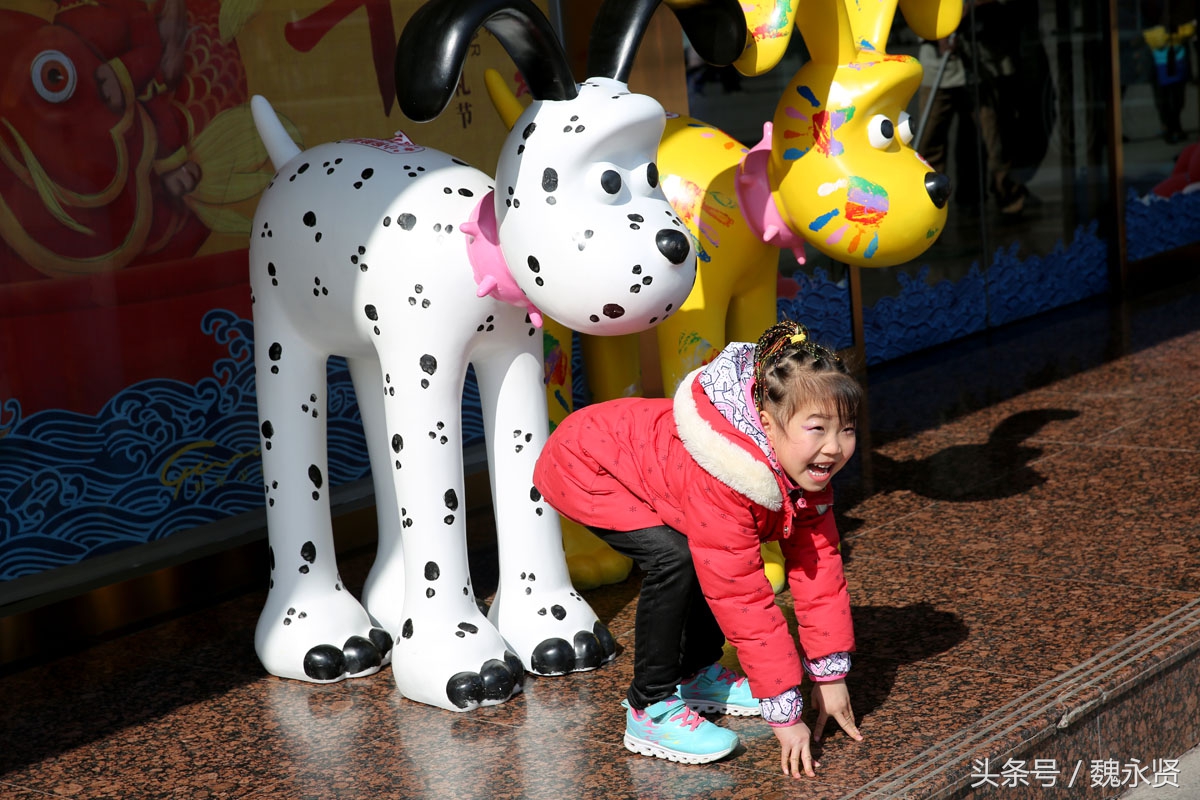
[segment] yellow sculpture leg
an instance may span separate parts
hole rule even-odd
[[[560,515],[564,551],[572,584],[578,589],[589,589],[622,582],[628,578],[633,566],[632,560],[615,551],[586,528]],[[544,331],[547,395],[551,430],[555,427],[573,410],[572,393],[573,378],[571,364],[572,344],[572,331],[547,318]],[[585,337],[584,348],[586,354],[588,347],[587,338],[600,342],[631,342],[636,356],[637,336],[620,337]],[[614,357],[612,363],[621,363],[621,359]],[[631,363],[634,370],[638,367],[635,359]]]
[[[626,397],[642,396],[644,392],[639,355],[639,339],[637,335],[606,337],[582,335],[581,340],[583,362],[586,368],[588,386],[592,399],[597,402]]]
[[[632,569],[633,563],[631,559],[615,551],[605,542],[583,526],[563,517],[562,521],[563,541],[567,564],[572,583],[577,589],[584,590],[620,583],[627,579]]]
[[[773,591],[777,594],[787,587],[785,561],[778,542],[766,542],[760,548],[764,564],[764,572],[772,587]]]

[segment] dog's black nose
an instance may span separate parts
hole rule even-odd
[[[941,209],[945,207],[951,193],[951,181],[945,174],[934,172],[926,174],[925,183],[925,188],[931,200],[937,208]]]
[[[662,229],[656,235],[656,244],[659,251],[673,264],[680,264],[685,261],[689,253],[689,244],[687,235],[676,229]]]

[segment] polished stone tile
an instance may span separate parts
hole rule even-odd
[[[1130,422],[1096,440],[1095,444],[1100,446],[1131,449],[1136,451],[1130,455],[1136,459],[1142,449],[1156,449],[1179,450],[1193,452],[1200,451],[1200,386],[1196,386],[1194,394],[1190,398],[1167,406],[1148,418]]]
[[[116,724],[97,738],[43,757],[40,761],[6,773],[5,780],[53,794],[68,794],[64,787],[84,787],[74,795],[93,798],[162,797],[178,796],[249,797],[257,791],[261,778],[253,762],[259,755],[284,748],[286,743],[270,722],[260,722],[264,703],[261,690],[241,688],[166,710],[133,726]],[[352,741],[353,731],[345,730],[333,741]],[[292,757],[303,757],[302,751]]]
[[[1030,488],[1024,497],[1029,501],[1052,500],[1091,505],[1117,512],[1121,510],[1177,512],[1183,519],[1200,517],[1200,450],[1139,450],[1133,458],[1127,449],[1112,447],[1074,447],[1065,449],[1038,462],[1036,468],[1044,482]]]
[[[937,463],[942,451],[953,447],[970,453],[972,444],[977,452],[1006,455],[1018,464],[1036,460],[1047,445],[1098,444],[1105,437],[1129,426],[1170,431],[1161,417],[1175,413],[1186,402],[1186,398],[1145,397],[1126,395],[1107,396],[1057,392],[1046,387],[962,416],[939,427],[887,442],[871,451],[892,459],[919,459]]]
[[[944,502],[899,518],[851,541],[852,559],[873,558],[974,569],[984,566],[1038,578],[1098,584],[1097,591],[1120,591],[1122,586],[1200,593],[1200,522],[1180,511],[1149,509],[1110,509],[1081,503],[1046,500],[1016,503],[996,500],[959,503]]]
[[[982,711],[1015,698],[1026,689],[1015,679],[960,667],[948,667],[864,656],[858,656],[847,683],[863,742],[856,742],[830,722],[813,752],[821,763],[818,773],[821,780],[848,787],[858,787],[905,764],[919,770],[922,752],[976,720]],[[728,719],[721,723],[738,732],[747,750],[745,760],[766,772],[777,768],[779,753],[777,741],[766,725],[755,719]],[[810,702],[804,719],[812,729],[816,713]]]
[[[921,511],[932,505],[935,501],[907,490],[873,492],[864,497],[858,496],[851,488],[835,490],[835,511],[838,529],[842,542],[843,557],[847,559],[851,546],[850,540],[873,531],[893,521]]]
[[[185,662],[170,662],[144,658],[136,651],[127,650],[119,639],[63,659],[7,677],[0,681],[0,729],[5,730],[6,746],[0,749],[0,776],[12,777],[13,771],[50,761],[67,754],[101,746],[109,739],[153,725],[186,709],[203,709],[206,702],[242,687],[252,678],[196,667]]]
[[[1186,604],[1194,596],[1182,593],[1143,589],[1099,591],[1095,585],[1027,576],[1018,571],[983,565],[970,569],[858,556],[846,571],[854,606],[893,608],[915,605],[947,616],[956,632],[948,637],[944,625],[894,632],[870,638],[859,646],[860,652],[881,657],[902,657],[915,651],[930,663],[960,666],[1039,681],[1066,670],[1149,621]]]
[[[8,783],[0,778],[0,796],[8,800],[45,800],[47,794],[43,792],[33,790],[13,784]],[[80,786],[75,793],[82,790],[83,786]]]
[[[924,437],[918,442],[889,445],[886,451],[876,451],[863,456],[870,461],[876,491],[910,492],[930,501],[962,501],[1012,498],[1026,493],[1046,481],[1040,466],[1044,460],[1064,451],[1064,446],[1055,445],[1039,447],[983,440],[957,441]]]

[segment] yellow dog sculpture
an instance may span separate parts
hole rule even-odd
[[[728,341],[753,341],[776,320],[779,249],[791,248],[802,263],[805,244],[843,263],[864,267],[888,267],[916,258],[930,246],[944,227],[950,179],[933,171],[910,144],[913,134],[906,109],[921,82],[922,68],[914,57],[886,53],[886,42],[897,7],[916,34],[929,40],[948,36],[961,22],[962,0],[787,0],[747,4],[747,49],[735,65],[744,75],[759,75],[776,65],[786,51],[793,27],[799,30],[811,56],[787,85],[759,144],[749,149],[722,131],[690,117],[670,116],[660,147],[658,164],[663,189],[697,244],[698,270],[695,287],[679,311],[655,328],[662,385],[668,397],[686,374],[711,360]],[[589,387],[596,401],[643,393],[637,337],[583,337],[581,342]],[[572,579],[578,589],[619,582],[629,575],[630,563],[585,529],[564,520],[564,545]],[[495,106],[510,125],[522,108],[498,75],[491,75],[488,86]],[[765,572],[777,592],[786,584],[778,545],[763,546]],[[568,376],[566,390],[550,386],[553,424],[570,410],[561,400],[570,396]],[[571,332],[547,326],[547,334],[570,351]]]

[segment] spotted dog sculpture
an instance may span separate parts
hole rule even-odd
[[[597,667],[615,656],[615,641],[568,579],[558,519],[531,484],[534,463],[548,432],[540,325],[545,314],[575,329],[608,336],[642,331],[670,316],[687,297],[695,277],[695,257],[686,231],[659,188],[654,158],[666,118],[660,104],[611,78],[593,77],[578,87],[548,21],[529,0],[432,0],[415,13],[397,44],[396,76],[401,110],[414,121],[433,119],[449,104],[473,33],[482,25],[497,37],[525,76],[535,100],[504,142],[495,179],[457,159],[398,135],[390,140],[348,139],[299,150],[261,96],[251,101],[256,125],[278,172],[258,203],[250,250],[257,386],[272,576],[254,640],[259,659],[274,676],[325,683],[373,673],[390,661],[399,691],[412,700],[456,711],[502,702],[521,689],[524,672],[553,676]],[[325,430],[326,362],[331,353],[346,356],[363,418],[378,510],[379,546],[360,601],[347,592],[338,574],[331,528]],[[498,538],[499,588],[485,618],[471,586],[465,536],[461,395],[468,365],[473,363],[480,388]],[[745,25],[735,2],[728,28]]]

